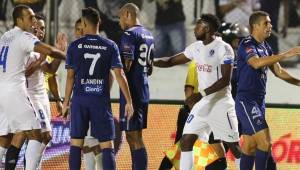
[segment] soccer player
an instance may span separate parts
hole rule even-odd
[[[51,117],[50,104],[46,89],[44,85],[45,77],[44,72],[52,73],[52,74],[56,72],[61,62],[61,59],[55,59],[50,63],[45,61],[46,58],[38,53],[32,52],[26,65],[27,66],[25,74],[26,78],[27,91],[32,102],[33,106],[37,112],[37,116],[40,122],[41,126],[42,138],[42,142],[39,153],[40,153],[40,162],[45,149],[47,145],[50,141],[52,137],[51,136],[51,127],[50,123]],[[43,41],[45,36],[45,17],[42,15],[36,15],[37,21],[35,25],[35,34],[41,42]],[[58,34],[57,41],[57,47],[63,51],[65,51],[67,47],[67,42],[65,34]],[[29,167],[31,164],[27,162],[26,169],[33,169],[36,167]]]
[[[73,93],[71,107],[71,142],[69,162],[69,167],[73,170],[80,169],[81,165],[81,152],[85,135],[86,137],[89,124],[91,124],[91,136],[92,136],[98,139],[102,153],[102,162],[104,170],[115,170],[115,163],[113,143],[114,136],[114,121],[111,109],[109,87],[109,74],[111,69],[113,69],[117,81],[122,91],[126,98],[126,106],[125,110],[127,118],[131,118],[133,113],[132,101],[125,75],[124,74],[120,57],[117,45],[113,41],[103,38],[98,35],[98,30],[100,22],[100,18],[98,12],[92,8],[84,8],[82,12],[81,22],[84,36],[71,43],[68,49],[67,56],[66,67],[68,71],[65,94],[65,99],[63,105],[63,115],[66,117],[72,91]]]
[[[256,11],[250,16],[249,21],[251,35],[242,41],[239,46],[237,60],[237,74],[238,86],[236,100],[236,111],[242,127],[244,143],[242,147],[242,153],[240,167],[241,170],[252,170],[255,160],[255,166],[257,170],[265,170],[268,158],[271,156],[271,139],[269,129],[265,117],[265,99],[267,74],[268,68],[273,72],[275,76],[289,83],[300,86],[300,80],[295,78],[282,68],[278,62],[284,59],[293,57],[300,54],[300,46],[291,49],[286,52],[276,55],[274,55],[271,48],[265,40],[269,37],[272,31],[271,21],[268,13],[260,11]],[[274,160],[273,162],[273,166],[267,169],[277,169]]]
[[[240,156],[238,143],[239,139],[238,130],[238,124],[236,114],[234,108],[234,102],[231,95],[230,88],[230,82],[233,64],[234,54],[231,46],[215,36],[220,24],[218,19],[216,16],[209,14],[203,14],[196,24],[195,30],[195,34],[197,41],[186,48],[185,51],[174,56],[165,61],[161,60],[154,62],[155,65],[161,67],[168,67],[189,62],[189,61],[194,59],[196,63],[199,84],[198,89],[200,93],[195,93],[185,101],[189,104],[196,97],[202,99],[194,105],[189,116],[186,121],[181,142],[181,147],[180,170],[190,170],[193,165],[193,153],[192,151],[195,140],[199,138],[205,142],[208,141],[210,132],[212,131],[214,135],[214,139],[218,139],[228,143],[236,158]]]
[[[59,58],[64,59],[66,55],[61,51],[56,49],[39,41],[38,38],[31,34],[33,25],[36,20],[34,12],[28,6],[22,5],[14,7],[13,14],[14,28],[8,31],[1,37],[0,42],[0,90],[1,88],[0,97],[6,100],[1,100],[0,105],[0,111],[8,121],[8,126],[2,128],[14,134],[11,144],[6,153],[5,169],[14,169],[17,161],[19,152],[26,137],[29,140],[26,152],[26,159],[28,163],[37,165],[39,155],[38,151],[41,145],[41,141],[40,124],[36,116],[36,112],[32,106],[26,90],[25,77],[25,63],[30,53],[33,51]]]
[[[134,111],[135,109],[132,119],[126,118],[125,106],[126,102],[124,94],[120,94],[120,124],[121,130],[126,130],[126,138],[130,148],[132,160],[132,169],[137,170],[143,170],[147,169],[148,158],[142,135],[142,130],[147,128],[147,119],[149,99],[148,74],[150,76],[152,69],[152,65],[154,45],[154,40],[151,32],[142,26],[139,21],[139,16],[140,12],[138,7],[132,3],[127,3],[119,10],[120,25],[124,32],[121,38],[120,51],[130,90],[133,101]]]

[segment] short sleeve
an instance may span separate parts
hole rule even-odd
[[[65,68],[68,69],[74,69],[75,66],[74,63],[75,65],[74,60],[74,56],[75,58],[74,54],[73,50],[74,52],[74,44],[72,44],[68,47],[67,54]]]
[[[120,52],[121,56],[127,59],[131,59],[134,60],[135,43],[134,38],[131,32],[125,31],[122,36],[121,39],[120,48]]]
[[[220,56],[219,60],[220,58],[220,64],[233,64],[234,60],[234,52],[232,48],[229,44],[223,44],[225,45],[221,48],[220,52],[221,50],[221,54],[218,56]]]
[[[249,42],[248,43],[242,42],[238,50],[238,56],[245,60],[246,61],[250,60],[248,59],[254,56],[257,56],[258,55],[255,45],[253,43]]]
[[[122,62],[120,56],[119,50],[116,44],[114,43],[113,42],[112,49],[112,55],[111,59],[112,58],[111,62],[111,66],[112,70],[114,68],[123,68]]]
[[[28,32],[24,32],[22,33],[21,42],[22,40],[21,44],[23,49],[24,50],[29,53],[30,52],[34,51],[34,47],[37,43],[41,42],[40,41],[37,37],[32,34]]]
[[[192,44],[185,48],[184,52],[183,53],[186,57],[192,60],[193,60],[194,56],[195,47],[195,43]]]
[[[188,71],[185,84],[186,86],[190,86],[194,88],[195,89],[197,89],[198,85],[198,76],[196,68],[196,62],[193,60],[189,65],[188,67]]]

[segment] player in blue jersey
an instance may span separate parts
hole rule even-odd
[[[91,136],[97,138],[103,154],[102,161],[104,170],[113,170],[116,168],[114,155],[113,140],[115,136],[114,131],[114,121],[111,109],[109,86],[109,74],[111,69],[113,69],[117,81],[126,99],[126,105],[125,110],[127,118],[131,118],[133,111],[132,102],[126,78],[123,72],[122,65],[117,45],[113,41],[103,38],[98,35],[98,29],[100,22],[100,18],[98,12],[92,8],[84,8],[82,12],[81,22],[84,36],[71,43],[68,49],[67,56],[66,67],[68,71],[66,84],[65,99],[63,106],[63,115],[66,117],[71,95],[73,91],[71,107],[71,142],[69,162],[70,168],[73,170],[80,169],[81,165],[81,151],[83,146],[84,138],[87,134],[90,123],[91,125]]]
[[[124,94],[120,93],[120,122],[121,130],[126,130],[126,139],[129,144],[132,158],[132,170],[142,170],[147,169],[148,158],[142,136],[142,130],[147,128],[147,116],[148,112],[149,96],[148,75],[150,75],[152,71],[152,65],[154,45],[154,40],[151,32],[142,26],[139,21],[139,14],[140,12],[138,7],[132,3],[126,3],[120,10],[119,14],[121,27],[124,31],[124,32],[121,38],[120,51],[130,90],[135,111],[131,120],[128,119],[125,114],[125,105],[126,103]]]
[[[271,154],[271,139],[269,129],[265,117],[265,99],[267,75],[268,68],[273,72],[275,76],[289,83],[300,86],[300,80],[295,78],[282,68],[278,62],[284,59],[292,57],[300,54],[300,46],[291,49],[286,52],[276,55],[274,55],[271,48],[265,40],[270,36],[272,29],[271,21],[268,13],[257,11],[250,16],[249,22],[251,33],[251,35],[243,40],[240,44],[238,49],[237,68],[237,74],[238,86],[236,100],[236,112],[242,126],[243,136],[244,142],[242,150],[243,152],[241,159],[240,168],[242,170],[252,170],[255,161],[256,170],[265,170],[267,167],[267,160],[274,160],[269,158]],[[273,161],[272,167],[268,167],[268,169],[276,169],[276,163]]]

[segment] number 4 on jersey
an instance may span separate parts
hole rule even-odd
[[[3,72],[6,72],[6,67],[7,55],[9,47],[7,46],[3,46],[0,53],[0,67],[2,64]]]

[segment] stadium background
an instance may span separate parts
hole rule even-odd
[[[183,88],[183,84],[186,75],[187,65],[166,69],[161,69],[155,68],[153,74],[150,78],[150,91],[152,100],[159,100],[159,104],[151,104],[148,121],[150,127],[144,132],[146,146],[149,152],[149,170],[157,169],[163,156],[163,151],[172,145],[173,141],[178,110],[184,97]],[[276,108],[267,107],[267,118],[270,124],[273,143],[273,153],[278,162],[279,170],[293,170],[300,169],[300,134],[299,130],[300,114],[300,89],[277,79],[270,73],[267,88],[268,92],[266,100],[272,106],[276,106]],[[43,159],[43,169],[59,169],[63,170],[67,169],[69,135],[68,122],[64,122],[60,119],[56,117],[56,112],[55,105],[52,104],[52,109],[53,140]],[[80,9],[84,6],[82,1],[78,0],[62,0],[60,5],[56,10],[50,2],[59,2],[56,0],[46,0],[43,12],[49,17],[51,12],[56,14],[48,30],[48,41],[52,42],[56,31],[67,33],[70,41],[72,40],[73,26],[75,21],[80,15]],[[184,10],[186,17],[185,26],[186,24],[187,45],[194,41],[193,26],[195,8],[199,11],[195,6],[195,1],[199,2],[203,0],[183,0]],[[154,3],[149,3],[145,0],[143,6],[141,17],[142,23],[151,30],[154,31],[154,23],[156,7]],[[279,37],[280,50],[282,51],[298,44],[300,40],[299,34],[300,28],[289,28],[287,38],[284,39]],[[125,170],[131,167],[131,161],[127,142],[123,142],[121,149],[117,156],[117,163],[118,169]],[[7,20],[6,24],[0,21],[0,36],[12,25],[11,18],[12,7],[11,2],[8,0],[6,11]],[[64,94],[65,76],[64,64],[62,64],[58,73],[61,94]],[[299,60],[294,59],[289,62],[297,63],[287,69],[300,78],[300,70]],[[115,82],[112,92],[112,99],[118,99],[119,91]],[[118,105],[113,103],[113,111],[116,116],[118,113]],[[98,0],[99,7],[103,0]],[[230,162],[230,170],[232,169],[232,162]],[[282,22],[282,18],[280,18],[280,25]]]

